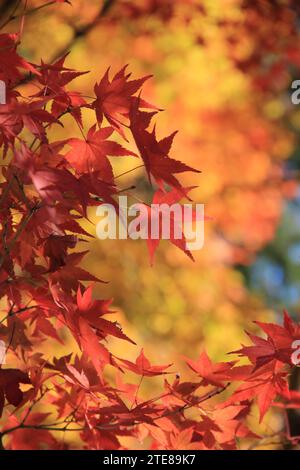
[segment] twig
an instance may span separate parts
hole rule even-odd
[[[55,53],[53,57],[49,60],[51,64],[61,57],[67,54],[77,41],[78,40],[89,33],[101,20],[108,12],[116,1],[117,0],[104,0],[103,6],[99,11],[95,18],[91,22],[86,25],[73,29],[73,36],[69,42],[61,49]],[[33,73],[29,73],[22,79],[18,82],[16,86],[19,86],[27,83],[31,81],[34,77]]]
[[[144,167],[144,164],[141,164],[137,166],[120,174],[114,177],[116,178],[113,179],[117,179],[127,174],[132,172],[137,169]]]
[[[8,429],[4,430],[0,435],[0,441],[3,436],[12,432],[18,429],[29,429],[38,430],[59,431],[63,432],[67,431],[72,432],[78,432],[91,429],[89,427],[85,426],[75,428],[71,428],[67,427],[72,422],[66,423],[65,427],[58,427],[54,425],[27,425],[23,422],[18,425]],[[154,417],[153,421],[160,419],[164,417],[179,413],[185,410],[194,406],[197,406],[207,400],[223,392],[230,384],[230,382],[221,388],[219,387],[212,391],[204,395],[195,403],[187,403],[181,407],[175,410],[170,410],[170,412]],[[95,426],[96,429],[101,430],[110,430],[115,429],[121,427],[125,427],[129,428],[143,423],[143,421],[137,421],[130,424],[115,423],[111,423],[106,425],[99,425]],[[158,396],[156,400],[160,399],[162,396]]]
[[[3,29],[8,24],[12,21],[21,17],[28,16],[46,7],[52,6],[53,5],[58,2],[54,0],[53,0],[44,4],[31,9],[19,14],[15,14],[17,10],[20,5],[22,0],[19,0],[19,1],[14,8],[13,12],[12,12],[8,18],[0,27],[0,29]],[[65,2],[68,3],[70,2]]]
[[[25,307],[21,308],[18,310],[14,312],[15,311],[10,310],[8,314],[7,314],[0,322],[1,325],[5,320],[25,311],[33,309],[38,307],[38,305],[34,305],[34,306]]]

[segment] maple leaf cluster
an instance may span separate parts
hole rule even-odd
[[[259,327],[267,334],[266,339],[249,334],[252,345],[243,347],[234,353],[248,360],[248,365],[240,365],[235,361],[214,364],[204,351],[196,362],[186,358],[186,363],[192,374],[191,381],[182,380],[172,364],[153,365],[141,350],[135,362],[113,354],[110,349],[110,337],[135,344],[112,319],[111,300],[94,300],[93,283],[101,281],[79,266],[87,251],[76,252],[77,243],[90,237],[79,223],[87,214],[88,207],[106,203],[112,204],[118,209],[117,197],[122,189],[117,184],[110,158],[130,156],[141,159],[150,182],[158,188],[154,195],[154,201],[174,202],[187,195],[190,188],[183,188],[177,174],[196,170],[168,156],[175,133],[158,140],[152,121],[159,110],[141,97],[141,88],[148,77],[133,79],[125,66],[112,77],[109,69],[94,87],[94,96],[89,101],[80,92],[70,91],[67,85],[83,73],[65,67],[65,56],[52,63],[31,64],[18,53],[19,34],[1,34],[0,39],[0,78],[7,84],[7,104],[0,106],[0,144],[3,154],[0,189],[0,236],[1,250],[0,295],[4,312],[0,322],[0,339],[6,343],[8,363],[0,367],[0,434],[2,446],[8,449],[65,449],[75,447],[90,449],[125,449],[127,437],[136,438],[152,449],[235,449],[241,439],[261,439],[249,428],[248,417],[257,405],[261,421],[272,405],[285,409],[292,405],[297,408],[300,402],[297,392],[289,392],[288,379],[292,366],[293,341],[300,338],[300,328],[286,313],[283,326],[259,323]],[[65,345],[67,334],[76,342],[76,351],[59,357],[47,357],[38,349],[41,343],[52,341]],[[65,116],[71,117],[81,136],[70,136],[58,141],[50,139],[52,126],[62,126]],[[163,389],[154,396],[145,398],[141,391],[142,381],[163,376]],[[33,76],[37,92],[29,96],[23,96],[17,87],[28,72]],[[85,108],[94,114],[94,124],[86,130],[82,113]],[[67,431],[79,435],[80,443],[67,443],[64,436]],[[283,433],[285,439],[297,442],[287,428]],[[158,242],[148,242],[151,259]],[[183,240],[178,247],[190,256]],[[129,148],[129,137],[137,150]],[[132,380],[137,375],[138,385]]]

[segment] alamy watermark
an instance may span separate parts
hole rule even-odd
[[[107,239],[125,239],[129,238],[133,240],[141,239],[160,240],[183,240],[187,249],[193,251],[202,249],[204,244],[204,204],[183,204],[175,203],[170,205],[165,203],[147,205],[140,203],[133,204],[129,206],[127,196],[119,196],[118,215],[116,208],[111,204],[102,204],[97,207],[96,215],[102,218],[97,224],[96,231],[98,238],[102,240]]]
[[[298,340],[294,340],[291,346],[294,351],[291,356],[291,362],[295,365],[299,365],[300,363],[300,339]]]
[[[0,80],[0,105],[2,104],[6,104],[6,85],[4,81],[2,80]]]
[[[291,83],[291,89],[294,90],[291,95],[291,100],[294,105],[298,105],[300,102],[300,81],[298,78]]]
[[[5,341],[0,340],[0,365],[5,364],[5,363],[7,348],[4,342]]]

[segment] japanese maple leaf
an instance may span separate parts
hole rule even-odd
[[[234,406],[228,406],[224,407],[220,405],[207,415],[203,415],[201,418],[201,422],[197,423],[195,427],[195,432],[200,434],[202,437],[204,446],[208,449],[213,449],[216,443],[224,449],[236,449],[236,443],[235,441],[237,437],[258,437],[253,433],[243,424],[242,419],[249,413],[249,407],[244,405]]]
[[[77,295],[77,305],[78,311],[83,313],[88,312],[97,312],[98,315],[103,315],[108,314],[113,312],[109,308],[112,302],[112,299],[107,300],[94,300],[92,295],[93,291],[93,285],[91,285],[83,291],[78,286]]]
[[[149,113],[141,112],[138,108],[138,99],[131,108],[130,113],[130,128],[138,149],[143,160],[150,182],[152,177],[162,189],[164,182],[170,186],[181,190],[183,195],[185,195],[184,191],[180,183],[174,175],[180,173],[188,171],[199,173],[200,171],[189,166],[180,161],[173,159],[168,156],[176,132],[160,140],[157,140],[155,128],[150,132],[148,129],[151,119],[155,113]]]
[[[0,369],[0,417],[1,417],[4,405],[5,399],[11,404],[17,407],[21,402],[23,398],[23,393],[19,387],[20,383],[26,384],[30,384],[31,382],[27,374],[18,369]]]
[[[158,375],[167,374],[166,369],[170,367],[172,364],[157,366],[151,365],[150,361],[146,358],[142,349],[140,354],[134,363],[130,361],[123,359],[117,358],[121,363],[125,367],[129,370],[139,375],[143,376],[147,376],[149,377]]]
[[[150,257],[150,261],[152,265],[155,252],[158,247],[160,241],[163,237],[163,218],[170,219],[170,242],[185,253],[193,262],[194,260],[193,255],[189,249],[187,240],[184,234],[184,230],[188,224],[200,221],[199,216],[196,210],[192,210],[189,215],[190,219],[186,221],[184,206],[179,206],[178,202],[182,199],[183,195],[189,199],[188,193],[196,187],[183,187],[179,189],[173,188],[167,192],[160,189],[157,190],[154,195],[150,211],[148,208],[149,220],[149,231],[147,241]],[[156,239],[152,237],[151,228],[154,223],[159,227],[159,237]],[[174,203],[176,208],[174,212],[171,209]],[[159,205],[160,210],[156,209]]]
[[[106,282],[101,280],[79,266],[77,265],[82,259],[87,252],[75,252],[67,255],[65,259],[65,265],[60,267],[58,270],[50,274],[51,282],[55,284],[59,283],[65,292],[69,292],[72,290],[77,290],[78,286],[78,281],[89,281]]]
[[[286,372],[279,368],[275,361],[272,363],[265,364],[262,368],[255,371],[253,375],[249,375],[248,379],[237,388],[231,397],[226,400],[226,404],[249,401],[256,399],[260,413],[260,423],[267,412],[272,405],[275,398],[284,394],[288,393],[288,389],[287,376]]]
[[[81,107],[86,105],[86,102],[78,92],[70,91],[66,90],[65,86],[73,80],[88,72],[80,72],[64,67],[64,63],[68,54],[66,54],[53,64],[46,64],[42,61],[39,69],[41,74],[37,78],[37,80],[43,87],[38,93],[32,96],[39,97],[48,96],[53,100],[51,108],[51,113],[56,117],[62,114],[68,109],[77,122],[82,128]]]
[[[290,318],[285,311],[284,326],[277,325],[272,323],[265,323],[257,321],[255,322],[267,335],[267,339],[266,339],[247,333],[253,344],[249,346],[243,346],[240,350],[232,352],[241,356],[247,356],[252,363],[256,365],[254,370],[273,360],[277,360],[291,365],[292,343],[294,339],[300,339],[300,331],[299,326],[290,319]]]
[[[97,98],[92,105],[95,108],[98,124],[101,125],[104,116],[115,130],[117,130],[124,138],[124,133],[120,119],[128,117],[130,108],[133,101],[133,95],[139,91],[145,81],[149,79],[151,75],[135,80],[129,80],[131,73],[126,73],[127,65],[126,65],[114,76],[112,80],[109,79],[109,69],[108,69],[99,83],[95,85],[94,90]],[[153,106],[140,99],[139,106],[143,107],[154,108]]]
[[[169,449],[184,450],[195,449],[197,445],[197,444],[192,442],[192,438],[194,434],[194,428],[193,426],[189,427],[189,428],[181,430],[175,434],[174,433],[170,433],[170,444],[168,447]]]
[[[237,354],[242,357],[243,356],[248,357],[251,362],[255,365],[255,368],[258,368],[269,362],[274,360],[276,356],[276,350],[273,342],[269,338],[265,339],[251,334],[246,332],[246,333],[252,341],[253,345],[247,346],[242,345],[242,348],[238,350],[230,352],[229,354]]]
[[[99,382],[99,378],[94,368],[90,359],[83,355],[79,358],[77,355],[74,360],[74,365],[67,363],[64,371],[64,375],[67,380],[71,382],[79,384],[83,388],[88,389],[93,392],[97,391],[108,395],[114,389],[106,384],[104,388]]]
[[[201,422],[198,422],[195,427],[195,432],[196,434],[201,436],[204,448],[206,449],[210,449],[214,448],[216,442],[216,438],[213,432],[222,432],[222,430],[215,421],[208,416],[203,415],[201,418]]]
[[[66,58],[69,54],[65,54],[65,55],[52,64],[47,64],[42,61],[39,68],[40,74],[37,78],[37,81],[45,87],[34,96],[57,95],[65,91],[64,87],[73,80],[78,77],[88,72],[79,72],[69,68],[64,67],[64,63]]]
[[[47,140],[44,124],[45,122],[49,124],[54,123],[59,123],[59,121],[51,114],[43,108],[47,100],[45,99],[32,102],[29,103],[17,101],[14,96],[5,104],[1,105],[0,110],[0,127],[3,134],[0,141],[3,140],[5,144],[8,142],[13,143],[15,138],[21,131],[24,126],[36,137],[40,139],[45,143]]]
[[[31,72],[37,74],[39,74],[38,70],[31,64],[21,57],[16,51],[18,43],[20,38],[18,34],[6,34],[0,34],[0,79],[3,79],[6,83],[10,81],[14,83],[22,77],[19,69],[23,69]]]
[[[78,173],[88,173],[94,171],[98,171],[101,177],[105,182],[112,183],[113,181],[113,172],[112,167],[107,156],[136,156],[134,153],[126,149],[116,142],[107,140],[111,135],[113,131],[113,127],[106,127],[96,131],[96,124],[88,132],[86,140],[75,138],[70,138],[67,143],[73,148],[65,155],[66,159],[76,171]]]
[[[80,288],[78,288],[77,295],[78,313],[80,317],[84,318],[95,331],[97,335],[100,339],[104,339],[108,335],[114,336],[128,341],[135,344],[132,340],[125,335],[119,325],[115,322],[109,321],[100,317],[108,313],[113,313],[108,309],[112,301],[110,300],[92,300],[92,286],[88,287],[83,294]]]
[[[61,290],[59,285],[50,284],[49,285],[54,302],[62,309],[61,313],[64,319],[64,323],[69,327],[81,350],[90,358],[100,378],[101,382],[103,382],[103,370],[105,365],[110,364],[115,364],[111,354],[103,344],[101,344],[99,338],[95,329],[84,315],[80,315],[76,311],[72,302],[72,297]]]
[[[111,354],[106,347],[101,344],[97,336],[88,322],[81,316],[78,321],[78,341],[81,348],[88,356],[92,361],[97,372],[101,379],[103,374],[103,369],[105,365],[111,363]]]
[[[45,131],[43,123],[56,123],[60,124],[56,117],[44,109],[45,104],[48,102],[48,98],[44,98],[39,100],[28,103],[19,103],[15,107],[15,113],[20,115],[24,123],[24,126],[27,127],[31,133],[46,142]]]
[[[300,324],[293,321],[286,310],[284,310],[284,321],[283,325],[285,330],[289,333],[290,336],[294,339],[300,338]]]
[[[137,396],[139,387],[138,384],[126,383],[122,378],[122,374],[118,371],[117,370],[116,377],[116,386],[122,396],[124,395],[131,403],[135,403]]]
[[[193,393],[200,387],[201,383],[199,382],[180,382],[180,378],[177,376],[171,385],[165,378],[164,385],[165,389],[172,393],[164,399],[166,403],[170,404],[171,403],[181,405],[184,398],[188,396],[192,396]]]
[[[47,362],[46,365],[47,368],[52,370],[59,371],[64,377],[67,382],[78,386],[87,391],[98,391],[104,393],[109,391],[111,389],[109,387],[105,387],[99,384],[99,378],[97,374],[95,369],[89,359],[85,356],[81,356],[81,359],[77,356],[75,357],[74,364],[71,364],[70,361],[72,354],[66,356],[60,357],[58,360],[55,356],[53,359],[53,364]]]
[[[4,148],[3,157],[5,157],[8,149],[8,145],[11,144],[13,145],[15,140],[20,132],[22,131],[23,126],[23,122],[20,116],[15,113],[14,111],[17,104],[17,99],[18,93],[14,91],[8,91],[6,99],[7,99],[7,103],[0,106],[0,145],[4,144]]]
[[[105,414],[111,422],[113,417],[116,419],[120,425],[131,425],[137,422],[142,422],[153,423],[152,416],[157,418],[157,413],[162,412],[163,408],[161,405],[153,403],[157,400],[148,400],[138,403],[137,402],[135,406],[131,405],[126,405],[119,395],[115,395],[111,405],[101,407],[101,421],[103,424],[103,417],[105,420]],[[99,413],[96,411],[97,415]]]
[[[151,266],[153,263],[155,252],[158,247],[160,242],[165,236],[163,232],[164,218],[169,221],[170,233],[169,239],[171,243],[180,249],[193,260],[193,256],[188,248],[186,239],[184,235],[184,215],[183,208],[178,204],[175,211],[170,210],[173,204],[178,203],[183,197],[182,191],[174,188],[170,191],[166,192],[159,189],[154,194],[151,206],[144,204],[138,206],[141,210],[137,220],[134,225],[130,224],[128,228],[129,235],[134,230],[140,230],[144,239],[145,237],[147,242]],[[182,188],[186,196],[193,187]],[[192,213],[193,220],[195,220],[195,212]],[[145,227],[147,233],[144,233],[142,227]]]
[[[87,216],[86,210],[88,205],[99,205],[99,203],[107,203],[113,205],[118,213],[119,210],[117,201],[112,197],[117,194],[117,189],[114,182],[107,182],[102,179],[99,172],[92,172],[80,175],[76,182],[76,187],[72,188],[72,190],[79,200],[80,201],[84,216]]]
[[[300,340],[300,326],[291,319],[286,311],[284,313],[284,322],[283,326],[271,323],[266,323],[257,321],[255,322],[267,335],[269,340],[274,346],[276,359],[291,365],[292,344],[295,339]]]
[[[288,386],[285,374],[274,374],[271,381],[268,380],[263,384],[257,386],[256,389],[257,404],[259,408],[260,414],[260,423],[262,421],[267,411],[268,411],[277,395],[284,392],[288,389]]]
[[[46,202],[51,204],[56,200],[62,200],[62,192],[60,188],[62,184],[62,178],[63,176],[65,181],[72,189],[71,181],[74,177],[69,172],[69,174],[64,170],[60,170],[53,168],[51,168],[47,165],[42,165],[37,157],[23,142],[19,149],[14,152],[14,165],[26,172],[24,177],[26,184],[32,183],[42,199]]]
[[[41,334],[45,336],[46,337],[50,337],[58,341],[59,343],[64,344],[64,343],[58,335],[58,331],[57,330],[47,318],[41,316],[40,312],[31,319],[31,323],[35,323],[35,328],[31,336],[41,339]]]
[[[91,195],[97,195],[102,201],[118,206],[112,197],[117,191],[114,184],[103,181],[100,177],[98,172],[94,172],[77,176],[73,174],[65,168],[60,168],[65,161],[63,156],[56,153],[64,146],[64,142],[56,142],[51,145],[43,145],[40,155],[35,154],[24,144],[15,152],[14,159],[15,165],[26,172],[25,178],[34,185],[41,198],[47,203],[51,205],[56,201],[62,202],[66,206],[67,201],[71,201],[72,207],[86,216],[87,206],[95,203],[96,201]],[[69,230],[72,223],[74,227],[74,220],[67,219],[69,213],[65,212],[63,223]],[[58,215],[56,210],[54,219],[58,223]],[[78,208],[80,203],[82,211]],[[73,206],[77,203],[77,207]]]
[[[217,430],[214,425],[211,427],[211,431],[215,438],[217,442],[223,446],[226,444],[233,445],[232,449],[236,447],[235,441],[236,437],[253,437],[253,433],[245,426],[244,427],[242,421],[246,412],[246,415],[249,411],[249,408],[244,405],[235,405],[233,406],[227,406],[225,407],[221,406],[215,409],[211,414],[211,418],[213,422],[217,424]],[[203,416],[203,424],[207,425],[210,418]]]
[[[71,91],[67,91],[69,92],[61,93],[53,98],[53,102],[51,108],[51,112],[53,116],[58,117],[64,114],[68,110],[73,117],[77,123],[82,129],[83,125],[82,118],[82,113],[81,108],[86,106],[86,102],[79,93]]]
[[[213,364],[205,351],[201,353],[201,354],[197,362],[186,358],[186,362],[188,366],[202,378],[201,384],[202,386],[213,385],[220,387],[224,387],[224,381],[228,381],[228,372],[231,370],[235,363],[234,361],[230,362],[222,362]]]
[[[65,235],[61,236],[59,235],[51,234],[44,242],[43,250],[44,256],[49,257],[49,272],[56,271],[59,267],[64,266],[67,254],[67,248],[73,248],[76,246],[77,240],[73,235]]]

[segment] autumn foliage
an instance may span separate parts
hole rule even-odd
[[[289,377],[292,371],[293,342],[300,338],[300,326],[285,312],[282,326],[271,323],[256,322],[263,336],[248,333],[249,343],[230,354],[228,361],[214,363],[204,350],[196,361],[185,357],[184,364],[151,364],[140,345],[136,346],[136,361],[131,361],[112,352],[110,346],[112,337],[135,344],[114,318],[112,300],[93,298],[93,285],[102,281],[79,265],[89,250],[80,251],[78,247],[90,240],[90,236],[80,222],[88,217],[88,208],[106,203],[113,204],[118,211],[118,195],[128,193],[134,198],[133,189],[123,187],[111,164],[115,158],[129,158],[143,169],[153,188],[153,195],[169,202],[186,198],[190,188],[181,183],[181,174],[189,172],[191,178],[201,170],[172,157],[171,149],[176,132],[159,138],[159,108],[143,95],[143,85],[150,77],[134,78],[126,65],[120,71],[104,70],[88,96],[68,85],[85,73],[66,67],[66,55],[52,62],[31,63],[17,51],[23,32],[0,34],[0,78],[7,86],[7,104],[0,106],[0,141],[3,158],[1,168],[0,220],[1,224],[0,294],[4,307],[0,323],[0,338],[7,348],[7,359],[0,369],[0,432],[2,447],[6,449],[121,449],[138,446],[154,449],[237,449],[241,442],[251,446],[265,437],[250,428],[248,418],[253,408],[258,407],[260,422],[272,407],[284,414],[288,408],[300,408],[300,392],[289,390]],[[57,126],[63,127],[65,118],[71,118],[77,133],[56,141],[50,131]],[[287,425],[276,436],[283,445],[296,446],[299,437],[291,436]],[[55,343],[67,345],[70,337],[76,346],[63,356],[56,357]],[[24,96],[18,88],[25,80],[33,82],[37,92]],[[142,382],[154,380],[154,394],[147,396],[141,392]],[[94,123],[90,128],[85,126],[82,111],[92,112]],[[139,9],[124,1],[124,9],[132,15],[140,15]],[[156,241],[147,240],[151,262],[157,247]],[[48,343],[52,352],[50,356],[39,352],[39,345]],[[166,2],[163,15],[171,15],[173,2]],[[191,257],[184,241],[176,246]],[[181,370],[189,370],[190,380],[181,379]],[[72,435],[73,442],[65,440],[65,434]],[[264,86],[258,76],[256,86]]]

